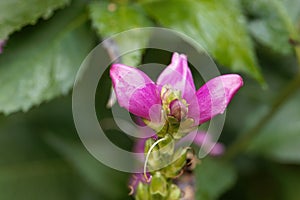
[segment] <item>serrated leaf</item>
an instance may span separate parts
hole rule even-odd
[[[249,22],[249,28],[252,35],[262,44],[270,48],[274,51],[283,54],[289,54],[293,52],[293,48],[289,42],[290,37],[297,37],[296,28],[295,28],[300,18],[300,8],[297,0],[262,0],[254,1],[248,0],[243,0],[244,6],[246,10],[249,14],[253,16],[254,20]],[[294,39],[300,39],[298,38],[291,38]]]
[[[231,187],[233,186],[236,180],[237,176],[235,170],[231,164],[224,161],[218,160],[217,159],[205,158],[201,163],[196,169],[196,200],[212,200],[216,199]]]
[[[145,16],[142,9],[136,4],[130,4],[126,5],[120,4],[116,4],[104,2],[95,2],[90,4],[89,9],[92,22],[93,26],[97,31],[99,35],[103,38],[108,38],[114,35],[130,29],[137,28],[146,27],[151,25],[151,21]],[[116,43],[121,52],[129,49],[139,49],[144,48],[147,44],[149,36],[138,30],[133,33],[135,34],[125,35],[122,37],[117,37]],[[122,56],[122,63],[132,66],[136,66],[140,63],[142,54],[142,50],[132,52],[128,52],[129,54]]]
[[[89,154],[85,148],[80,144],[74,144],[74,142],[67,141],[59,138],[53,135],[49,135],[46,139],[51,146],[59,153],[63,155],[75,168],[82,177],[95,188],[99,191],[104,195],[110,199],[122,199],[127,196],[126,191],[126,176],[110,168],[105,166]]]
[[[299,105],[300,95],[299,93],[295,96],[281,108],[279,112],[275,115],[271,121],[261,132],[253,141],[252,145],[250,146],[249,151],[252,153],[260,154],[283,163],[295,163],[300,164],[300,156],[299,152],[300,144],[300,126],[299,122],[300,118],[300,109]]]
[[[26,0],[27,1],[21,0],[2,0],[0,3],[0,40],[6,39],[11,33],[22,28],[24,26],[30,24],[35,24],[40,17],[46,19],[50,17],[55,9],[61,8],[70,3],[70,0]]]
[[[252,43],[247,33],[245,19],[241,12],[237,1],[231,0],[222,0],[224,1],[212,0],[197,1],[195,0],[178,0],[164,1],[160,0],[143,4],[144,7],[149,14],[162,25],[184,33],[194,39],[202,45],[222,64],[235,71],[241,71],[247,73],[261,82],[264,82],[260,72],[254,52]]]
[[[26,111],[34,105],[37,105],[44,101],[49,100],[59,95],[67,93],[73,84],[77,70],[84,58],[92,47],[94,40],[93,35],[85,25],[86,17],[84,13],[82,4],[77,4],[57,13],[51,20],[41,23],[34,27],[29,28],[11,37],[6,46],[6,50],[0,57],[0,111],[7,114],[21,110]]]

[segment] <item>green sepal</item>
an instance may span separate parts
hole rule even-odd
[[[159,148],[160,155],[165,155],[162,157],[166,158],[166,159],[168,162],[174,153],[175,145],[175,141],[171,135],[170,134],[166,134],[164,138],[166,140],[164,140],[158,144]]]
[[[138,186],[137,186],[135,198],[137,200],[150,200],[149,189],[149,188],[148,184],[144,184],[140,182],[139,182]]]
[[[181,195],[181,191],[179,187],[177,185],[173,184],[172,183],[169,187],[169,194],[167,198],[167,200],[180,200]]]
[[[168,187],[167,182],[165,178],[160,172],[156,172],[153,176],[151,180],[151,182],[149,188],[149,192],[151,196],[151,200],[164,200],[168,195]]]
[[[149,156],[149,158],[147,164],[149,170],[152,171],[150,170],[160,169],[162,165],[160,160],[161,156],[160,158],[159,146],[157,144],[152,150]],[[151,138],[150,138],[146,140],[145,145],[145,150],[144,148],[145,155],[147,155],[149,151],[151,146],[155,143],[155,140]]]
[[[168,124],[165,120],[161,119],[161,122],[157,123],[154,123],[146,119],[143,119],[144,123],[149,127],[155,131],[158,136],[159,137],[163,137],[167,132],[168,128]],[[162,114],[163,116],[163,113]]]
[[[179,148],[181,149],[177,150],[173,158],[175,161],[173,162],[165,168],[164,167],[163,172],[165,176],[165,177],[170,178],[176,178],[181,172],[183,168],[186,164],[187,153],[189,148]]]
[[[156,134],[157,134],[158,137],[163,137],[167,134],[165,133],[168,133],[169,128],[169,124],[168,121],[165,121],[165,122],[164,126],[159,129]]]
[[[194,119],[190,118],[188,118],[186,119],[180,123],[180,124],[176,132],[173,132],[172,137],[173,135],[174,139],[178,140],[182,138],[188,134],[189,133],[197,129],[198,127],[199,126],[194,126]]]

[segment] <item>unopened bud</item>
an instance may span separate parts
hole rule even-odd
[[[149,188],[149,190],[151,197],[152,200],[162,200],[166,198],[168,194],[168,190],[167,183],[166,179],[163,177],[161,173],[157,172],[153,175]]]
[[[174,162],[170,164],[170,165],[165,168],[164,169],[164,175],[168,178],[176,178],[181,172],[186,164],[186,160],[187,156],[188,148],[179,148],[181,149],[177,150],[174,156]]]
[[[148,185],[146,184],[144,184],[140,182],[137,187],[136,192],[135,199],[138,200],[150,200],[148,188]]]
[[[175,184],[171,184],[169,188],[169,194],[167,199],[170,200],[179,200],[181,196],[181,192],[180,188],[176,185]]]
[[[176,99],[172,101],[169,106],[170,111],[170,115],[174,117],[179,121],[180,121],[187,116],[188,111],[188,107],[181,101],[177,99]]]

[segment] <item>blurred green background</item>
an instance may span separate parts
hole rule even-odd
[[[97,1],[81,0],[0,0],[0,41],[5,41],[0,58],[0,200],[92,199],[129,199],[127,185],[130,174],[119,172],[105,166],[93,158],[82,145],[76,132],[72,116],[71,90],[77,70],[88,52],[103,39],[131,28],[154,26],[170,28],[188,35],[205,47],[218,64],[221,73],[240,73],[244,79],[244,87],[240,90],[227,109],[226,123],[220,140],[230,152],[232,145],[242,134],[249,131],[266,115],[271,112],[269,119],[234,155],[233,159],[204,159],[200,166],[196,168],[197,199],[202,200],[222,199],[231,200],[237,199],[274,200],[298,200],[300,196],[300,95],[299,87],[300,51],[300,5],[298,0],[187,0],[101,0]],[[96,102],[99,119],[111,116],[111,111],[105,107],[110,93],[111,84],[107,71],[98,88]],[[123,63],[135,66],[152,57],[161,59],[161,63],[167,63],[171,54],[163,57],[159,52],[137,51],[125,57]],[[132,140],[118,131],[109,131],[108,137],[122,147],[129,149],[134,145]],[[148,36],[138,35],[127,41],[115,41],[119,49],[127,45],[142,46],[148,43]],[[283,99],[281,106],[275,108],[271,105],[279,99]],[[286,89],[294,81],[291,90]]]

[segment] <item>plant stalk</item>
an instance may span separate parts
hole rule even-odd
[[[282,91],[278,96],[275,101],[272,105],[270,109],[253,128],[241,135],[229,148],[227,152],[224,157],[225,159],[229,160],[233,158],[239,154],[240,153],[246,150],[249,145],[252,141],[252,139],[256,137],[267,124],[280,109],[284,104],[295,92],[297,90],[300,88],[300,73],[298,73],[295,77]]]

